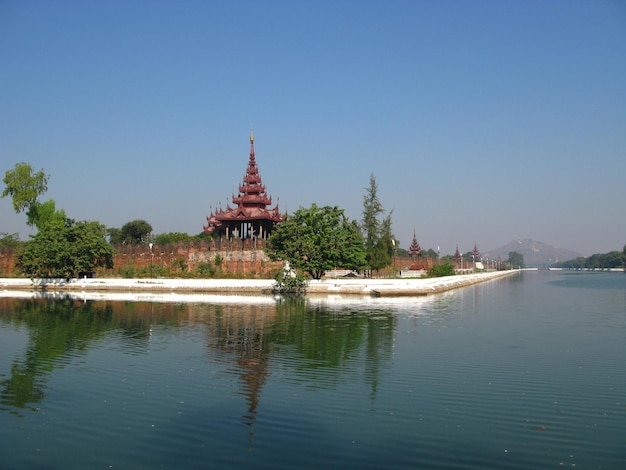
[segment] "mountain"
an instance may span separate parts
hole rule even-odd
[[[524,262],[527,267],[547,267],[557,262],[570,260],[584,255],[564,248],[559,248],[537,241],[530,239],[518,239],[512,241],[505,245],[481,254],[483,258],[495,259],[499,256],[503,261],[508,259],[509,252],[516,251],[524,256]]]

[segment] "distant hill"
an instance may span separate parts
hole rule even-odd
[[[509,252],[515,251],[524,255],[524,262],[527,267],[547,267],[557,262],[570,260],[584,255],[564,248],[559,248],[537,241],[530,239],[516,239],[501,247],[485,252],[480,254],[493,260],[499,256],[503,261],[508,259]]]

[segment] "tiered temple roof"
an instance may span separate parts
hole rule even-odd
[[[480,252],[478,251],[476,243],[475,244],[472,253],[472,254],[474,261],[478,260],[480,257]]]
[[[207,217],[207,225],[203,227],[206,233],[215,234],[229,238],[266,238],[271,232],[274,226],[283,221],[283,216],[279,210],[278,204],[272,208],[268,208],[272,203],[272,198],[267,196],[266,188],[262,181],[255,158],[254,145],[254,136],[251,132],[250,139],[250,154],[248,166],[237,196],[232,195],[232,202],[238,206],[233,208],[227,204],[226,209],[218,208]]]
[[[414,256],[419,256],[423,253],[422,252],[421,248],[417,240],[416,235],[415,229],[414,228],[414,233],[411,245],[410,246],[408,252],[409,255]]]

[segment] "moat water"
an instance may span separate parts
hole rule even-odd
[[[516,469],[565,468],[626,469],[626,274],[615,273],[524,272],[514,276],[427,297],[388,299],[313,297],[304,301],[266,297],[211,296],[192,302],[124,302],[61,298],[17,298],[6,292],[0,298],[0,469],[56,469],[345,468]]]

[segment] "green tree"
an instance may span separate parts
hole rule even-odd
[[[22,273],[32,278],[46,278],[51,277],[72,278],[80,274],[94,271],[96,267],[113,268],[113,250],[110,244],[105,239],[105,227],[97,222],[82,221],[76,222],[71,219],[60,220],[55,219],[42,226],[39,230],[23,247],[17,257],[16,266]]]
[[[147,242],[152,231],[152,226],[144,220],[138,219],[126,223],[120,229],[114,228],[109,228],[107,232],[109,236],[109,240],[112,245],[131,244],[131,245],[140,244]]]
[[[444,262],[443,264],[434,265],[429,268],[427,273],[427,277],[437,277],[452,276],[456,274],[454,266],[448,262]]]
[[[154,237],[154,243],[161,245],[172,244],[179,242],[188,242],[193,239],[187,233],[177,232],[168,232],[166,233],[159,234]]]
[[[42,169],[35,172],[30,164],[21,162],[16,164],[12,170],[7,170],[3,180],[5,187],[1,197],[11,196],[14,209],[17,213],[28,210],[37,200],[39,196],[47,191],[47,183],[49,178]]]
[[[523,254],[520,253],[515,251],[511,251],[508,255],[508,263],[511,267],[512,268],[523,268],[525,267]],[[471,255],[470,258],[471,260]]]
[[[362,270],[366,266],[362,235],[356,221],[351,221],[345,216],[344,211],[335,206],[318,207],[315,203],[308,209],[301,208],[289,216],[277,227],[269,238],[265,247],[265,251],[271,259],[288,261],[292,268],[301,270],[311,275],[315,279],[321,278],[326,271],[338,267],[349,269]]]
[[[378,271],[391,263],[393,258],[394,243],[394,237],[391,230],[391,212],[380,222],[379,217],[385,213],[384,209],[378,197],[378,186],[373,172],[370,176],[369,185],[366,189],[363,199],[363,209],[361,225],[364,235],[365,240],[366,260],[368,267],[373,270]]]
[[[109,239],[109,242],[113,245],[119,245],[123,244],[123,237],[122,232],[120,228],[110,227],[111,228],[107,228],[106,232]]]
[[[43,169],[35,172],[30,164],[24,163],[17,163],[13,169],[6,171],[3,181],[5,185],[2,195],[3,198],[9,196],[11,197],[14,209],[18,213],[25,211],[27,215],[27,224],[38,228],[49,221],[55,218],[61,220],[65,218],[65,212],[61,210],[57,210],[53,199],[42,203],[38,201],[39,196],[46,192],[49,176],[44,173]]]
[[[17,233],[9,234],[5,232],[0,232],[0,247],[17,247],[22,243],[19,239],[19,234]]]
[[[64,210],[57,210],[53,199],[42,203],[37,200],[47,189],[48,176],[41,169],[36,173],[28,163],[17,163],[13,170],[6,171],[4,179],[5,187],[1,197],[11,196],[14,208],[17,213],[26,211],[29,225],[37,227],[38,233],[20,247],[15,266],[23,273],[32,277],[74,277],[80,273],[93,271],[97,266],[113,267],[113,251],[111,245],[105,240],[105,227],[98,223],[85,221],[76,222],[72,219],[67,218]]]
[[[380,235],[378,239],[367,253],[367,264],[370,269],[377,271],[391,264],[393,259],[396,242],[391,232],[390,221],[390,215],[383,220],[380,231]]]
[[[378,186],[373,172],[370,176],[369,185],[366,189],[363,200],[362,226],[365,239],[365,246],[368,256],[368,262],[370,253],[375,246],[379,239],[380,233],[380,224],[379,217],[384,211],[383,207],[378,197]]]
[[[54,200],[51,199],[42,203],[35,201],[30,207],[28,213],[28,224],[32,226],[34,225],[39,229],[44,225],[54,220],[58,222],[63,222],[67,217],[65,212],[63,209],[57,210]]]

